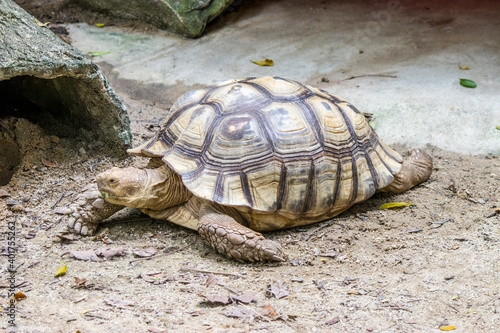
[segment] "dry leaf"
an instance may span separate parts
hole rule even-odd
[[[231,303],[231,301],[229,297],[225,295],[201,295],[201,297],[205,298],[205,299],[208,303],[217,304],[221,304],[226,305],[230,303]]]
[[[253,294],[245,294],[238,296],[232,298],[235,300],[245,304],[248,304],[252,302],[257,302],[258,300],[257,296]]]
[[[96,23],[95,25],[98,27],[104,27],[105,25],[105,23]]]
[[[389,209],[398,208],[406,206],[416,206],[415,204],[409,203],[398,203],[394,202],[396,203],[388,203],[384,204],[379,208],[380,210]]]
[[[337,316],[335,317],[325,323],[328,325],[333,325],[339,322],[340,320],[339,316]]]
[[[263,316],[272,317],[270,318],[277,316],[277,314],[273,308],[269,305],[265,305],[259,312],[259,314],[261,314]]]
[[[227,317],[241,318],[245,318],[252,317],[254,313],[249,309],[242,306],[237,306],[237,307],[230,309],[223,314]]]
[[[76,250],[71,250],[73,251],[69,251],[69,252],[75,259],[80,260],[99,262],[103,260],[99,259],[94,251],[95,250],[84,250],[80,251]]]
[[[143,250],[133,250],[132,253],[138,257],[142,257],[147,258],[145,257],[150,257],[157,253],[157,251],[155,248],[151,247],[150,247]]]
[[[58,268],[54,276],[56,277],[61,276],[66,274],[67,270],[67,264],[63,266],[59,268]]]
[[[461,66],[460,64],[458,65],[461,70],[469,70],[469,66],[468,65],[466,66]]]
[[[159,272],[155,272],[153,273],[141,273],[141,275],[140,275],[142,279],[149,283],[158,284],[162,284],[168,281],[170,279],[169,278],[165,273]]]
[[[38,21],[35,20],[35,23],[40,27],[48,27],[46,26],[52,23],[50,22],[42,23]]]
[[[95,251],[98,256],[102,256],[106,258],[107,259],[111,258],[115,256],[124,256],[124,248],[122,247],[108,247],[106,248],[102,248],[98,249]]]
[[[449,326],[441,326],[440,329],[442,331],[448,331],[455,330],[456,328],[456,326],[451,326],[451,325]]]
[[[76,240],[75,239],[75,235],[73,234],[65,234],[61,233],[59,234],[55,234],[57,235],[55,236],[64,241],[68,241],[68,242]]]
[[[210,274],[205,283],[205,287],[207,287],[217,284],[217,278],[214,274]]]
[[[22,299],[26,298],[27,296],[21,292],[18,292],[14,294],[14,297],[16,301]]]
[[[134,302],[129,301],[116,298],[111,298],[107,300],[105,300],[105,302],[106,304],[111,306],[119,308],[124,309],[127,307],[133,306],[135,305]]]
[[[258,61],[251,60],[251,61],[256,64],[260,66],[273,66],[274,64],[273,60],[265,58],[267,59]]]
[[[41,158],[41,161],[45,166],[50,167],[58,167],[58,163],[57,162],[53,162],[53,163],[44,159],[45,158]]]
[[[266,295],[269,297],[273,296],[277,299],[280,299],[285,297],[289,295],[289,291],[285,290],[281,281],[278,281],[276,285],[268,285],[266,289]]]
[[[87,282],[88,281],[84,278],[82,278],[74,277],[75,281],[74,287],[85,287],[85,286]]]

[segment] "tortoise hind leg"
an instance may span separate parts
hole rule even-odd
[[[204,240],[212,247],[225,256],[241,261],[249,261],[253,262],[264,261],[286,261],[287,257],[279,244],[273,241],[265,239],[263,235],[246,227],[235,221],[232,217],[218,212],[209,205],[203,205],[200,211],[200,215],[198,225],[198,231]]]
[[[401,193],[425,181],[430,177],[432,170],[432,159],[430,155],[419,149],[414,149],[410,156],[404,159],[402,167],[398,173],[394,175],[394,181],[389,185],[379,190],[381,191],[397,193]]]

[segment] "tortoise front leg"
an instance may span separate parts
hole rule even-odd
[[[204,205],[200,211],[200,215],[198,225],[198,231],[204,240],[212,247],[225,256],[241,261],[249,261],[253,262],[264,261],[286,261],[287,257],[279,244],[273,241],[265,239],[263,235],[248,228],[238,223],[231,217],[225,214],[220,213],[208,205]]]
[[[67,224],[69,228],[82,235],[92,235],[97,228],[98,224],[120,210],[124,208],[124,206],[112,204],[104,200],[101,196],[96,184],[92,183],[83,188],[78,194],[71,199],[71,203],[66,207],[59,209],[59,212],[65,215],[63,219]]]

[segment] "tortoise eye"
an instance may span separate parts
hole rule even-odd
[[[112,178],[110,178],[109,181],[110,184],[114,184],[118,181],[116,179]]]

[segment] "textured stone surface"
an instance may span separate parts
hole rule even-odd
[[[201,35],[205,28],[206,24],[216,17],[228,6],[234,1],[232,0],[160,0],[156,1],[146,0],[131,1],[111,0],[77,0],[80,4],[85,5],[95,10],[103,11],[109,14],[124,18],[138,20],[152,24],[162,29],[170,30],[188,37],[197,37]]]
[[[49,111],[54,117],[76,129],[73,134],[81,135],[87,140],[99,140],[109,146],[111,150],[122,151],[124,147],[129,145],[131,137],[127,112],[120,99],[110,87],[98,66],[79,51],[63,42],[47,28],[37,24],[37,20],[11,1],[7,0],[0,2],[0,41],[1,45],[0,60],[0,96],[2,100],[28,100],[38,106],[44,111]]]

